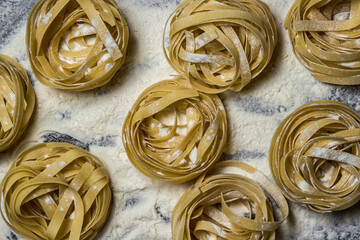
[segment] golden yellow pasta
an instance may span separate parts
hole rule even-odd
[[[39,0],[33,8],[28,19],[26,37],[27,49],[30,62],[35,75],[43,84],[56,88],[76,91],[92,89],[103,85],[110,81],[115,74],[124,63],[129,36],[129,31],[126,21],[117,9],[117,3],[113,0]]]
[[[232,161],[224,161],[216,164],[207,172],[200,176],[196,183],[185,192],[178,202],[172,214],[171,225],[173,240],[212,239],[234,240],[249,239],[275,240],[275,231],[287,217],[289,212],[288,205],[279,188],[275,185],[264,175],[258,170],[244,163]],[[275,212],[273,207],[280,209],[281,215],[281,220],[275,220]],[[270,201],[271,198],[276,204],[276,205]]]
[[[71,144],[65,143],[44,143],[33,146],[21,153],[3,178],[0,186],[1,190],[2,205],[1,214],[10,228],[18,234],[28,239],[37,240],[89,240],[94,238],[107,220],[111,201],[111,192],[109,184],[109,177],[105,168],[98,158],[84,150]]]
[[[317,80],[328,83],[343,85],[351,85],[360,84],[360,2],[356,0],[319,0],[315,1],[307,0],[296,0],[290,10],[285,21],[285,26],[288,30],[289,36],[296,56],[299,60],[311,73]]]
[[[260,0],[183,0],[170,17],[164,33],[164,51],[168,61],[174,69],[188,79],[197,90],[207,93],[219,93],[228,89],[239,91],[261,72],[268,64],[272,56],[277,40],[277,35],[273,18],[268,6]]]
[[[358,114],[346,105],[339,102],[326,100],[307,103],[288,116],[280,125],[276,131],[272,140],[270,151],[270,166],[273,177],[287,198],[291,200],[306,206],[314,211],[321,212],[339,211],[350,207],[359,201],[360,197],[360,118]]]
[[[227,133],[227,123],[226,112],[220,99],[215,95],[206,95],[192,88],[189,82],[179,77],[177,79],[162,81],[147,88],[137,99],[126,118],[123,127],[123,144],[129,159],[135,167],[145,175],[165,181],[179,183],[195,178],[217,161],[222,153],[226,143]]]
[[[0,54],[0,152],[9,148],[21,135],[25,130],[33,113],[35,102],[35,94],[32,85],[24,68],[14,60],[7,56]]]

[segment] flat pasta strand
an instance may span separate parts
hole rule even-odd
[[[129,31],[126,21],[117,9],[117,3],[113,0],[39,0],[32,9],[28,19],[26,37],[27,49],[29,58],[34,74],[41,83],[54,88],[76,91],[87,90],[102,86],[109,82],[125,61],[127,46],[129,38]]]
[[[226,143],[227,133],[227,121],[225,109],[219,97],[198,92],[185,80],[180,77],[176,79],[162,81],[147,88],[138,98],[125,119],[123,127],[123,144],[130,161],[137,169],[147,176],[169,182],[180,183],[195,178],[217,161],[222,153]]]
[[[360,2],[357,0],[342,0],[338,1],[332,0],[296,0],[289,11],[285,21],[285,27],[287,28],[294,52],[299,61],[308,69],[313,77],[322,82],[340,85],[353,85],[360,84]]]
[[[201,175],[195,184],[186,191],[179,200],[174,209],[172,215],[171,224],[172,236],[174,240],[210,239],[232,240],[249,239],[262,239],[275,240],[275,231],[287,217],[289,213],[289,209],[286,200],[278,187],[274,184],[262,173],[258,170],[244,163],[233,161],[225,161],[217,163],[208,171]],[[281,213],[281,219],[276,221],[274,207],[278,208]]]
[[[353,110],[343,103],[327,100],[321,100],[308,103],[297,109],[282,122],[274,134],[271,144],[269,161],[272,175],[286,197],[290,200],[301,204],[317,212],[327,212],[344,210],[352,206],[360,200],[360,186],[359,182],[360,174],[360,116]]]
[[[245,87],[250,81],[262,72],[270,60],[277,42],[277,35],[273,17],[268,6],[260,0],[183,0],[171,15],[168,20],[164,34],[163,48],[167,59],[171,66],[179,73],[190,80],[191,84],[198,90],[206,93],[215,94],[228,90],[239,91]]]
[[[12,165],[2,180],[0,187],[1,192],[0,199],[3,203],[0,212],[6,224],[16,233],[28,239],[37,240],[41,239],[48,240],[77,240],[94,239],[107,220],[109,214],[111,199],[111,190],[109,184],[109,177],[103,164],[97,157],[78,147],[67,143],[43,143],[34,146],[21,153]]]
[[[32,85],[24,68],[18,63],[10,57],[0,54],[0,152],[7,149],[15,143],[23,133],[27,127],[35,106],[35,94]]]

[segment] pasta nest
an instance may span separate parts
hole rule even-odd
[[[266,176],[256,169],[244,163],[232,161],[224,161],[216,164],[207,172],[202,175],[193,186],[186,190],[176,205],[172,214],[171,225],[173,239],[180,240],[203,239],[225,239],[229,240],[242,239],[275,239],[275,231],[287,217],[289,212],[288,205],[279,188],[270,181]],[[274,220],[276,216],[274,206],[281,212],[281,220]]]
[[[299,203],[317,212],[339,211],[350,207],[358,202],[360,194],[359,176],[360,164],[360,118],[358,114],[346,105],[339,102],[327,100],[321,100],[308,103],[297,109],[282,122],[276,131],[272,140],[270,151],[270,166],[273,177],[282,190],[285,196],[292,201]]]
[[[296,0],[292,6],[285,20],[285,26],[288,30],[289,36],[296,56],[303,65],[310,71],[312,76],[320,81],[333,84],[346,85],[360,84],[360,5],[359,1],[342,0],[338,1],[332,0],[329,1],[325,0],[314,1],[306,0]]]
[[[0,152],[9,148],[22,134],[25,130],[33,113],[35,102],[35,94],[32,85],[24,68],[10,57],[0,54]]]
[[[272,56],[277,40],[277,35],[273,18],[269,8],[266,4],[259,0],[183,0],[169,18],[164,33],[164,50],[167,60],[175,70],[188,79],[195,88],[206,93],[218,93],[228,90],[239,91],[261,72],[268,64]]]
[[[147,176],[165,181],[178,183],[187,181],[198,176],[220,158],[226,143],[227,133],[227,121],[225,109],[220,99],[215,95],[206,95],[192,88],[188,81],[179,78],[159,82],[149,87],[139,96],[126,117],[123,127],[123,144],[129,159],[135,167]]]
[[[39,0],[32,9],[28,19],[26,37],[27,49],[30,62],[35,76],[44,84],[54,88],[77,91],[92,89],[103,85],[109,82],[125,61],[125,56],[127,48],[129,33],[128,27],[126,21],[117,9],[117,3],[113,0]]]
[[[80,148],[68,143],[44,143],[33,146],[21,153],[5,175],[1,183],[1,197],[3,201],[3,207],[1,213],[5,221],[14,232],[28,239],[53,239],[67,239],[71,240],[86,239],[94,239],[97,234],[107,220],[111,201],[111,191],[109,185],[109,177],[101,161],[95,156]]]

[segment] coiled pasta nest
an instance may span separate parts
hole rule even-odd
[[[226,112],[220,99],[216,96],[203,94],[192,88],[186,80],[179,78],[178,79],[162,81],[147,88],[137,99],[126,118],[123,127],[123,142],[127,155],[134,166],[145,175],[165,181],[178,183],[187,181],[196,177],[218,160],[223,151],[227,136],[227,123]]]
[[[183,0],[169,18],[164,35],[164,51],[168,61],[175,70],[190,80],[191,84],[200,91],[208,93],[218,93],[230,89],[234,91],[239,91],[261,72],[270,61],[277,41],[277,35],[273,18],[267,5],[259,0]]]
[[[0,152],[9,148],[21,135],[25,130],[33,113],[35,102],[35,94],[33,88],[26,72],[21,65],[9,57],[0,54]]]
[[[244,163],[231,161],[226,161],[215,164],[210,171],[201,175],[195,184],[186,191],[180,199],[174,209],[171,220],[172,236],[174,240],[211,239],[275,239],[275,231],[287,217],[289,212],[287,203],[279,188],[275,185],[264,175],[259,171],[252,167]],[[281,215],[281,220],[275,220],[275,212],[273,207],[279,208]]]
[[[105,168],[100,160],[86,151],[68,143],[45,143],[36,145],[21,153],[3,178],[1,184],[1,196],[3,203],[2,215],[5,221],[14,232],[28,239],[42,239],[46,240],[65,239],[73,240],[84,239],[94,239],[98,232],[105,223],[108,217],[111,200],[111,191],[109,185],[109,178]]]
[[[26,38],[27,48],[28,54],[33,71],[38,80],[44,84],[55,88],[78,91],[92,89],[103,85],[110,81],[114,75],[124,63],[127,47],[129,35],[128,27],[126,21],[117,9],[117,3],[113,0],[39,0],[33,8],[28,18]]]
[[[288,199],[306,206],[314,211],[321,212],[339,211],[348,208],[358,202],[360,195],[359,183],[360,157],[360,118],[358,114],[346,105],[337,101],[324,100],[307,103],[288,116],[280,125],[276,131],[272,140],[270,151],[270,167],[274,178]]]
[[[349,85],[360,84],[360,2],[347,0],[321,0],[317,1],[303,0],[296,0],[290,10],[285,21],[285,26],[288,30],[289,36],[292,43],[294,52],[299,60],[311,73],[317,80],[328,83],[343,85]]]

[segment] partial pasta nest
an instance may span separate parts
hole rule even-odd
[[[288,199],[306,206],[314,211],[321,212],[339,211],[350,207],[358,202],[360,194],[359,176],[360,170],[360,118],[358,114],[346,105],[337,101],[323,100],[308,103],[299,108],[285,119],[277,129],[272,140],[270,151],[270,166],[273,177]]]
[[[129,32],[126,21],[117,9],[117,3],[113,0],[39,0],[33,8],[28,18],[26,39],[28,54],[32,68],[36,77],[44,84],[55,88],[78,91],[92,89],[103,85],[109,82],[125,61]]]
[[[164,34],[164,51],[168,61],[175,70],[190,80],[191,84],[200,91],[207,93],[218,93],[228,90],[239,91],[254,78],[263,71],[271,59],[277,40],[277,35],[273,18],[269,8],[266,4],[259,0],[183,0],[169,18]]]
[[[192,88],[188,82],[181,78],[162,81],[147,88],[138,98],[125,119],[123,130],[123,143],[128,156],[133,165],[145,175],[165,181],[178,183],[187,181],[196,177],[218,160],[223,151],[227,136],[227,123],[226,112],[220,99],[216,96],[203,94]]]
[[[176,205],[172,214],[171,225],[173,239],[179,240],[206,239],[275,239],[275,231],[287,217],[289,212],[287,203],[279,188],[270,181],[266,176],[256,169],[244,163],[232,161],[224,161],[216,164],[207,172],[200,176],[196,183],[185,192]],[[281,217],[274,213],[280,212]],[[282,218],[279,220],[275,220],[276,217]]]
[[[9,148],[22,134],[25,130],[33,113],[35,102],[35,94],[32,85],[24,68],[14,60],[7,56],[0,54],[0,152]]]
[[[289,36],[292,43],[294,52],[300,61],[311,73],[317,80],[328,83],[343,85],[351,85],[360,84],[360,2],[347,0],[322,0],[318,1],[304,0],[296,0],[290,10],[285,21],[285,26],[288,30]]]
[[[5,175],[0,184],[2,204],[1,214],[10,228],[18,234],[28,239],[65,240],[94,239],[97,234],[107,220],[111,201],[111,193],[107,171],[100,160],[86,151],[68,143],[44,143],[33,146],[21,153]]]

